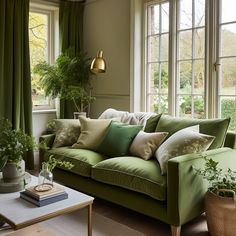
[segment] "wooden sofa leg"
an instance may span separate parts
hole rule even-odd
[[[175,226],[171,225],[171,235],[174,236],[180,236],[181,232],[181,226]]]

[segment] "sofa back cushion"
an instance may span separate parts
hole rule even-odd
[[[162,115],[158,123],[156,128],[156,132],[168,132],[169,134],[167,138],[169,137],[176,132],[184,128],[195,125],[199,124],[200,127],[199,132],[205,134],[210,135],[215,137],[215,139],[209,148],[209,149],[213,149],[222,147],[224,144],[225,139],[230,120],[230,118],[222,119],[197,119],[179,118],[173,117],[166,115]]]

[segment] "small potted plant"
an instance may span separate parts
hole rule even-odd
[[[28,151],[34,149],[35,145],[34,138],[26,134],[21,130],[12,129],[12,123],[6,119],[2,118],[0,121],[0,171],[2,171],[3,179],[6,180],[14,179],[22,177],[25,171],[25,164],[23,158],[24,154]]]
[[[76,112],[85,112],[89,104],[95,100],[95,97],[91,96],[91,82],[90,84],[92,74],[90,70],[91,59],[86,58],[86,54],[81,52],[76,55],[71,54],[72,49],[68,49],[66,52],[59,55],[57,59],[55,64],[49,64],[45,62],[42,62],[36,65],[33,72],[40,77],[40,85],[45,92],[45,95],[50,97],[54,99],[58,97],[58,98],[67,100],[73,102],[74,106]]]
[[[38,184],[36,188],[36,191],[46,191],[50,190],[53,186],[53,172],[52,174],[53,169],[57,166],[63,167],[67,169],[70,169],[74,167],[74,166],[75,165],[70,162],[61,160],[61,159],[56,158],[55,159],[53,155],[50,155],[48,159],[48,161],[42,163],[42,169],[39,174],[38,180]]]
[[[197,173],[207,180],[209,184],[208,190],[205,196],[205,207],[207,222],[208,229],[211,235],[230,236],[234,236],[236,231],[236,177],[236,172],[229,168],[225,171],[218,166],[219,163],[211,159],[209,159],[205,156],[203,156],[205,163],[205,169],[196,169]]]

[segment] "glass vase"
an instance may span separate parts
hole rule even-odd
[[[42,165],[42,169],[39,174],[38,179],[38,185],[36,189],[38,191],[47,191],[51,189],[52,189],[53,185],[53,175],[51,171],[49,170],[48,165],[47,163],[43,163]]]

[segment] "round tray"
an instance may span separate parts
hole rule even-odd
[[[31,177],[29,173],[28,172],[24,172],[26,173],[20,178],[12,180],[13,181],[6,182],[2,179],[2,175],[0,172],[0,193],[8,193],[20,191],[24,189],[27,184],[31,181]]]

